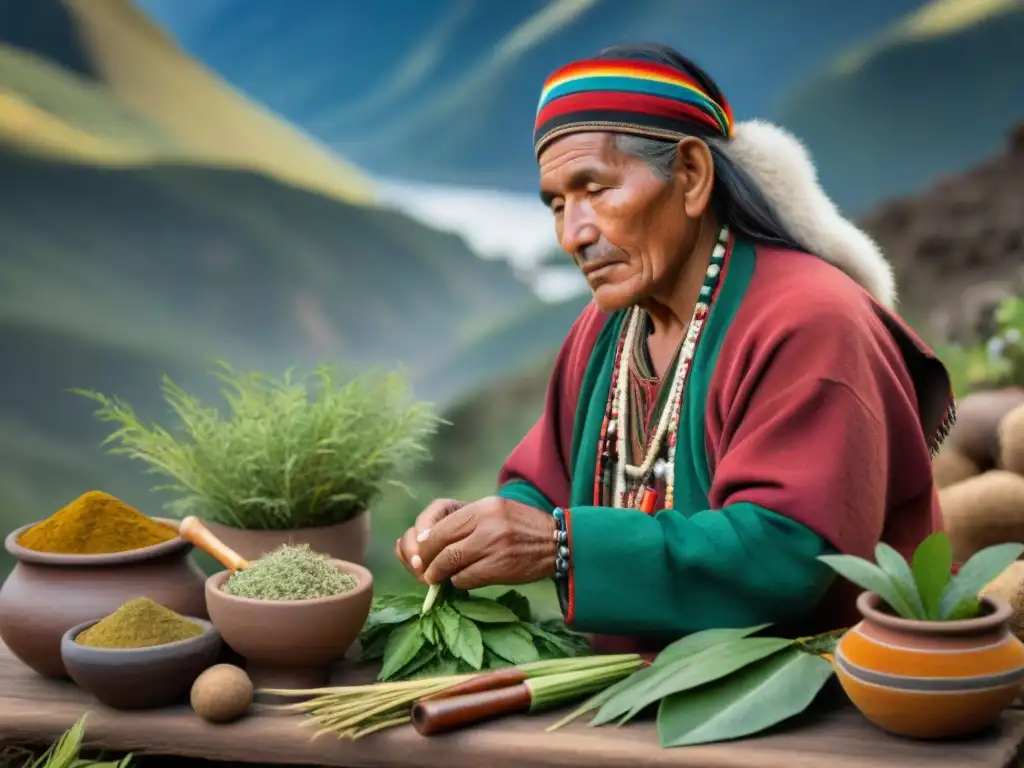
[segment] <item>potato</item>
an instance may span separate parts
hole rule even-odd
[[[974,462],[982,471],[995,468],[999,453],[998,427],[1004,416],[1010,411],[1024,404],[1024,389],[1010,388],[972,393],[957,402],[957,422],[946,442],[947,446],[955,448]]]
[[[1002,470],[991,470],[939,490],[938,495],[943,517],[956,560],[962,563],[977,551],[992,545],[1009,542],[1024,542],[1024,476]]]
[[[1011,565],[981,590],[981,594],[1000,597],[1008,602],[1014,610],[1014,614],[1010,621],[1011,631],[1019,638],[1024,639],[1024,561],[1017,561]]]
[[[999,426],[999,463],[1002,468],[1024,476],[1024,405],[1017,407],[1004,416]]]
[[[213,723],[225,723],[236,719],[245,713],[253,701],[254,687],[246,672],[238,667],[228,664],[217,664],[204,671],[195,681],[192,687],[190,697],[192,708],[203,719]]]
[[[941,489],[980,474],[981,470],[974,462],[954,447],[944,446],[933,460],[932,465],[933,474],[936,486]]]

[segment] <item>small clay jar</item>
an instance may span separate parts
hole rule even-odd
[[[207,619],[204,589],[205,577],[189,556],[193,546],[179,537],[151,546],[119,553],[88,555],[51,554],[27,549],[17,543],[18,537],[31,526],[26,525],[6,536],[5,549],[18,561],[0,590],[0,638],[14,656],[38,673],[50,677],[61,678],[69,676],[61,657],[61,639],[69,629],[81,623],[106,617],[132,598],[146,597],[182,615]],[[176,521],[154,518],[175,527]]]
[[[1013,610],[1006,601],[992,596],[982,597],[983,614],[976,618],[953,621],[924,621],[904,619],[884,611],[879,595],[865,591],[856,602],[864,619],[841,638],[834,659],[838,678],[851,701],[872,722],[893,734],[925,739],[955,738],[972,734],[995,723],[1020,692],[1024,677],[1024,645],[1008,629]]]

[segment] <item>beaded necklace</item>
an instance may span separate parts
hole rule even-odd
[[[613,367],[613,379],[600,439],[601,449],[595,481],[595,504],[601,504],[602,489],[611,484],[611,505],[618,508],[639,506],[649,513],[654,509],[646,508],[652,491],[649,485],[652,476],[665,481],[664,508],[672,508],[674,501],[674,466],[680,410],[689,370],[715,294],[725,257],[729,236],[728,227],[723,227],[719,234],[695,308],[679,351],[670,384],[670,390],[647,448],[639,464],[634,466],[627,462],[627,429],[623,421],[628,412],[630,367],[628,356],[635,346],[637,335],[643,323],[643,312],[638,306],[632,309],[620,338]]]

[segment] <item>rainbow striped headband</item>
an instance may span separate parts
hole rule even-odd
[[[672,140],[695,134],[715,135],[728,138],[732,135],[733,115],[727,102],[718,103],[690,76],[676,68],[652,62],[628,60],[596,59],[579,61],[558,69],[547,79],[540,97],[534,131],[535,152],[538,156],[548,143],[566,134],[587,131],[611,131]]]

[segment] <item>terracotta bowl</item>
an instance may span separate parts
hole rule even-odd
[[[356,577],[358,584],[352,591],[329,597],[300,601],[255,600],[229,595],[220,589],[231,573],[225,570],[209,577],[206,582],[206,600],[211,620],[229,646],[247,660],[246,669],[255,687],[299,689],[319,687],[328,684],[331,666],[342,658],[358,636],[369,614],[373,593],[373,577],[366,568],[350,562],[331,560],[335,567]]]
[[[17,537],[31,526],[27,524],[8,535],[5,541],[6,551],[16,558],[16,564],[0,590],[0,638],[17,658],[40,674],[59,678],[68,676],[60,652],[62,635],[74,625],[108,616],[131,598],[146,597],[182,615],[207,617],[203,589],[204,575],[188,556],[193,546],[179,537],[156,545],[121,553],[94,555],[68,555],[41,553],[17,545]],[[175,526],[176,522],[160,518],[153,519]]]
[[[255,560],[284,544],[307,544],[314,550],[332,558],[361,565],[365,563],[370,537],[371,522],[369,513],[364,511],[347,522],[334,525],[275,531],[241,529],[203,520],[204,525],[227,546],[248,560]]]
[[[929,622],[903,619],[880,610],[881,599],[873,592],[862,593],[856,604],[865,619],[843,636],[836,649],[835,666],[840,681],[850,699],[868,719],[885,730],[898,735],[927,739],[950,738],[969,735],[992,725],[1019,694],[1024,683],[1024,645],[1007,628],[1013,611],[1006,601],[993,597],[981,598],[987,613],[977,618],[959,621]]]
[[[134,649],[94,648],[78,644],[75,639],[80,633],[95,624],[97,620],[88,621],[72,628],[63,635],[61,642],[62,658],[72,680],[102,703],[116,709],[139,709],[166,706],[186,699],[193,683],[200,673],[217,662],[222,645],[221,636],[210,622],[194,617],[186,617],[203,627],[204,633],[198,637],[154,647]]]

